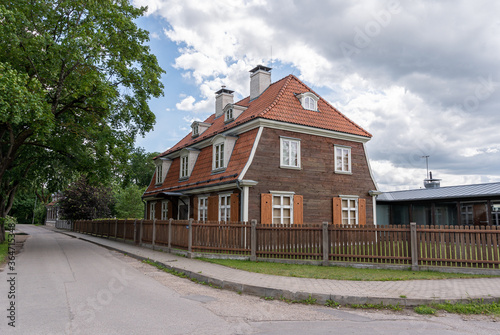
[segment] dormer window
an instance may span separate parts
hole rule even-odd
[[[216,135],[212,141],[212,153],[213,151],[212,159],[212,173],[218,173],[224,171],[228,165],[237,137],[229,135]]]
[[[199,136],[211,126],[211,125],[212,124],[199,121],[195,121],[191,124],[192,132],[192,136],[193,138]]]
[[[180,166],[181,164],[180,174],[180,178],[186,178],[189,176],[188,173],[188,155],[186,155],[179,158],[181,159]]]
[[[160,164],[156,166],[156,184],[161,184],[163,181],[162,174],[163,176],[162,167],[163,169],[162,164]]]
[[[233,120],[233,108],[228,108],[225,113],[225,122],[228,122]]]
[[[307,110],[316,111],[317,111],[317,101],[320,99],[314,93],[310,92],[304,92],[306,93],[296,94],[299,99],[303,108]]]

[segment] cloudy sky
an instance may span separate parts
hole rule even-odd
[[[155,129],[144,138],[139,138],[136,144],[150,151],[163,151],[172,146],[187,133],[193,120],[203,120],[214,111],[214,92],[224,85],[236,91],[236,101],[249,94],[249,70],[259,63],[272,67],[272,82],[293,73],[344,114],[374,135],[367,146],[372,168],[380,190],[385,191],[422,187],[422,181],[426,176],[426,161],[422,156],[429,156],[429,168],[443,186],[500,181],[500,15],[500,1],[346,1],[236,0],[221,1],[169,0],[133,0],[133,4],[148,6],[147,16],[138,20],[138,25],[151,33],[151,49],[167,73],[163,76],[165,97],[151,101],[150,105],[157,117]]]

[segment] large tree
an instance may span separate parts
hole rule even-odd
[[[147,103],[150,98],[161,96],[163,87],[159,79],[163,71],[147,46],[148,32],[138,28],[133,20],[144,14],[145,8],[135,8],[126,0],[102,0],[98,1],[80,0],[0,0],[0,217],[7,214],[19,185],[29,179],[31,169],[57,160],[59,168],[90,173],[88,178],[100,180],[108,178],[120,162],[124,162],[137,134],[143,134],[152,128],[155,118]]]

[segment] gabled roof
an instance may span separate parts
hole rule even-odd
[[[495,196],[500,198],[500,182],[498,183],[490,183],[454,186],[425,189],[406,190],[404,191],[384,192],[377,197],[377,201],[385,201],[389,202],[394,201],[415,201],[422,200],[445,199],[470,198],[489,197]]]
[[[156,186],[153,181],[144,193],[143,197],[152,196],[159,193],[168,192],[178,192],[190,189],[211,186],[217,184],[235,182],[248,161],[254,142],[259,129],[254,129],[240,135],[236,143],[231,157],[225,170],[222,173],[212,174],[212,147],[210,146],[201,149],[191,174],[187,180],[179,181],[180,169],[180,159],[174,159],[165,179],[161,186]],[[156,172],[152,180],[156,178]]]
[[[228,123],[224,123],[224,117],[215,118],[215,113],[203,121],[212,125],[198,137],[193,138],[189,132],[182,140],[159,156],[163,156],[192,145],[254,119],[260,118],[284,122],[323,129],[360,136],[370,138],[371,134],[366,131],[346,117],[322,98],[318,100],[318,111],[312,111],[304,109],[296,95],[305,92],[311,92],[319,96],[294,75],[290,75],[272,84],[258,97],[250,101],[249,96],[234,104],[243,106],[248,108],[235,120]]]

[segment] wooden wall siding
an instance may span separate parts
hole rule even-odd
[[[368,193],[369,190],[374,190],[375,186],[371,178],[365,154],[363,145],[359,143],[321,137],[280,130],[265,128],[263,132],[252,163],[244,178],[259,181],[257,185],[250,188],[249,207],[249,219],[259,219],[261,214],[261,201],[260,194],[267,193],[272,190],[279,191],[290,191],[303,196],[304,222],[316,222],[331,221],[333,216],[332,197],[342,195],[357,195],[361,198],[366,199],[366,224],[373,224],[373,217],[372,200]],[[280,136],[284,136],[301,139],[301,170],[288,169],[280,168]],[[352,175],[334,173],[334,145],[345,145],[351,147]]]
[[[243,254],[250,254],[250,239],[251,237],[250,224],[241,222],[222,223],[216,222],[192,222],[193,236],[193,251],[201,252],[220,253]]]
[[[319,225],[306,225],[308,224],[296,225],[291,224],[283,225],[272,224],[270,225],[260,225],[257,229],[257,247],[256,251],[257,257],[268,258],[302,259],[317,260],[321,260],[323,251],[322,246],[322,227]]]
[[[267,225],[257,224],[255,229],[256,247],[255,254],[261,258],[312,260],[323,260],[323,231],[327,233],[328,261],[355,263],[368,263],[395,264],[408,266],[412,265],[412,258],[417,257],[419,266],[455,267],[462,268],[500,269],[500,227],[494,226],[482,227],[458,226],[416,226],[417,255],[411,255],[411,227],[407,225],[387,226],[365,225],[361,226],[308,224],[296,225]],[[192,251],[248,255],[251,251],[252,228],[248,223],[200,222],[192,222],[191,229],[193,243]],[[138,231],[142,220],[103,220],[85,221],[77,220],[74,225],[74,230],[78,232],[113,238],[115,226],[117,239],[123,239],[123,231],[127,232],[124,239],[133,240],[134,222]],[[189,221],[171,221],[172,236],[172,247],[185,250],[188,248]],[[168,245],[168,231],[169,221],[156,221],[155,225],[157,229],[155,244]],[[152,222],[145,220],[142,225],[142,242],[151,243],[152,231]]]

